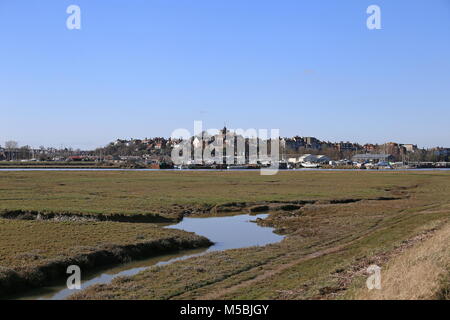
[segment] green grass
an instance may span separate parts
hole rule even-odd
[[[247,248],[209,254],[149,270],[131,278],[114,280],[110,285],[92,287],[76,298],[123,299],[259,298],[290,299],[324,298],[343,296],[353,286],[361,285],[356,282],[342,285],[335,276],[336,270],[352,270],[352,266],[359,261],[371,259],[381,253],[390,251],[403,241],[412,237],[427,225],[446,220],[450,214],[450,172],[281,172],[274,176],[260,176],[258,172],[125,172],[6,172],[0,173],[0,209],[4,212],[18,210],[38,212],[97,214],[158,214],[173,218],[188,209],[193,214],[211,215],[210,209],[218,205],[228,209],[249,210],[252,206],[267,204],[273,209],[277,202],[314,201],[291,211],[272,209],[268,218],[258,223],[274,227],[288,236],[282,242],[260,248]],[[10,239],[0,238],[1,250],[10,250],[9,258],[2,258],[12,266],[22,263],[13,249],[6,249],[11,242],[18,241],[24,249],[25,256],[33,257],[34,250],[48,250],[45,240],[33,244],[33,239],[39,239],[39,233],[51,227],[50,238],[72,241],[64,237],[64,228],[80,231],[73,242],[83,246],[83,233],[92,246],[107,243],[126,243],[150,225],[104,222],[67,223],[46,221],[8,221],[21,225],[10,231]],[[310,254],[344,245],[343,249],[300,262],[295,262]],[[66,254],[62,246],[53,244],[52,255]],[[343,199],[352,200],[345,204],[332,201]],[[126,235],[133,225],[140,230],[129,231],[129,240]],[[29,237],[22,230],[32,230]],[[118,234],[124,231],[125,238]]]
[[[126,261],[130,259],[142,258],[177,250],[207,246],[211,243],[206,239],[195,234],[173,229],[165,229],[152,224],[105,222],[69,222],[12,220],[0,219],[0,295],[16,290],[43,285],[54,279],[65,276],[66,267],[72,264],[78,265],[85,271],[104,265]]]
[[[151,269],[130,278],[117,279],[110,284],[95,286],[75,296],[76,299],[264,299],[302,299],[343,298],[352,285],[365,285],[360,276],[350,279],[349,283],[342,282],[336,275],[338,271],[351,273],[355,265],[363,261],[370,262],[378,256],[391,251],[405,240],[410,239],[430,225],[436,225],[450,218],[450,175],[446,173],[338,173],[327,175],[320,173],[307,173],[304,177],[295,173],[290,177],[272,177],[272,179],[287,179],[283,181],[308,181],[310,190],[326,199],[335,198],[352,198],[384,196],[396,197],[398,200],[372,200],[341,204],[322,202],[306,206],[295,212],[275,211],[263,222],[287,233],[287,238],[281,242],[260,248],[248,248],[210,254]],[[333,248],[340,249],[300,262],[294,262],[309,255]],[[306,198],[303,192],[294,196]],[[281,189],[273,188],[272,193]],[[342,181],[335,181],[338,176]]]
[[[32,221],[0,219],[0,266],[17,269],[43,264],[56,257],[73,256],[84,252],[88,252],[94,248],[109,245],[125,245],[143,243],[150,241],[161,241],[173,237],[178,237],[188,239],[194,239],[198,238],[195,234],[173,229],[162,228],[152,224],[105,222],[66,222],[44,221]]]
[[[262,176],[256,172],[132,172],[0,172],[0,211],[16,210],[64,213],[107,214],[159,214],[172,217],[186,209],[207,208],[214,205],[232,202],[253,202],[319,199],[369,198],[390,195],[385,189],[392,186],[408,186],[426,179],[420,175],[405,173],[387,173],[381,174],[369,172],[282,172],[274,176]]]

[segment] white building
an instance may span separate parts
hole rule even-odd
[[[303,163],[307,162],[316,163],[328,163],[330,160],[330,158],[324,155],[318,155],[306,154],[299,157],[298,162]]]

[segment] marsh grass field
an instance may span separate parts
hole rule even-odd
[[[89,172],[0,172],[0,211],[9,212],[17,210],[47,213],[92,214],[161,215],[171,218],[176,218],[185,210],[192,210],[198,212],[209,211],[213,206],[233,203],[248,203],[278,201],[317,200],[331,200],[352,198],[365,199],[392,195],[386,190],[392,187],[403,187],[409,185],[408,177],[421,177],[405,173],[385,174],[353,172],[346,173],[336,172],[281,172],[274,176],[260,176],[258,172],[134,172],[130,171],[112,172],[93,171]]]
[[[450,257],[446,240],[450,214],[450,173],[437,171],[359,172],[281,172],[273,176],[262,176],[257,172],[110,172],[0,172],[0,259],[0,293],[19,275],[38,286],[45,282],[48,272],[42,266],[56,260],[60,269],[88,252],[105,252],[122,258],[106,261],[116,263],[142,255],[160,254],[169,250],[209,245],[206,239],[180,230],[164,229],[153,223],[160,220],[177,221],[187,216],[202,217],[262,212],[270,213],[267,218],[258,221],[258,225],[274,227],[276,232],[287,236],[281,242],[264,246],[214,252],[146,270],[133,277],[119,278],[107,285],[96,285],[74,295],[72,299],[339,299],[413,298],[426,299],[448,298]],[[365,286],[367,266],[378,264],[386,274],[386,281],[395,278],[397,284],[383,283],[383,289],[375,294],[367,294]],[[429,288],[418,295],[416,290],[407,285],[415,273],[399,272],[409,263],[422,273],[435,269],[433,278],[417,273],[415,285]],[[133,255],[130,250],[143,243],[154,243],[150,248]],[[424,259],[417,258],[426,251],[420,246],[433,247],[433,254]],[[95,259],[85,266],[92,267],[99,262]],[[430,264],[426,268],[420,265],[425,260]],[[53,271],[52,277],[57,277],[59,272]],[[174,242],[179,245],[160,245]],[[150,217],[143,224],[142,217]]]

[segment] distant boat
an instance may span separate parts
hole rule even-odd
[[[301,166],[305,168],[316,168],[320,167],[320,165],[316,163],[307,162],[303,162],[302,164],[301,162]]]
[[[392,165],[389,162],[385,161],[379,161],[381,162],[377,163],[377,167],[383,169],[393,169]]]
[[[372,169],[376,170],[383,169],[393,169],[393,167],[389,162],[383,161],[381,161],[377,163],[364,163],[363,166],[367,169]]]
[[[227,168],[228,170],[233,169],[252,169],[248,166],[242,165],[228,165]]]

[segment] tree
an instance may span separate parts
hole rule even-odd
[[[30,159],[31,157],[32,150],[30,146],[22,146],[18,151],[18,159]]]
[[[13,160],[14,153],[12,152],[15,151],[18,147],[18,143],[16,141],[12,141],[12,140],[10,141],[6,141],[5,144],[5,149],[8,151],[9,155],[9,160]]]
[[[9,141],[6,141],[5,144],[5,149],[9,150],[10,151],[18,148],[18,143],[16,141],[12,141],[13,140]]]

